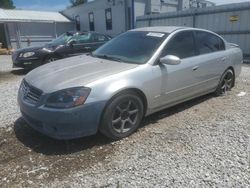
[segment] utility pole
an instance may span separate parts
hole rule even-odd
[[[132,20],[132,24],[131,25],[133,30],[135,27],[135,4],[134,6],[135,0],[131,0],[132,2],[132,8],[131,6],[132,12],[132,16],[131,14]]]

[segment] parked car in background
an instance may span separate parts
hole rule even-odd
[[[93,32],[68,32],[63,34],[51,42],[43,46],[35,47],[30,47],[17,50],[12,54],[13,67],[19,67],[24,68],[31,69],[50,62],[67,57],[74,56],[93,51],[111,39],[111,37],[106,35]]]
[[[18,100],[23,117],[31,127],[51,137],[59,139],[69,139],[96,134],[98,130],[105,135],[113,139],[120,139],[128,136],[136,130],[142,121],[143,117],[185,101],[210,93],[214,93],[218,95],[228,92],[235,84],[235,78],[241,73],[242,51],[238,46],[227,43],[223,38],[212,32],[200,29],[180,27],[151,27],[132,30],[118,36],[99,48],[91,54],[69,58],[39,67],[26,75],[19,89]]]

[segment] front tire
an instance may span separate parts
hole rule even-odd
[[[235,79],[235,77],[234,73],[231,69],[227,69],[222,76],[219,84],[215,92],[216,96],[225,95],[226,95],[228,91],[229,91],[233,88]]]
[[[57,60],[57,58],[53,57],[46,57],[43,62],[42,65],[49,63],[50,63]]]
[[[143,117],[144,112],[144,108],[143,103],[141,99],[136,93],[132,92],[130,92],[123,94],[119,95],[113,99],[111,101],[106,108],[103,115],[101,124],[99,129],[101,133],[110,138],[114,140],[118,140],[126,137],[130,135],[136,131],[140,124]]]

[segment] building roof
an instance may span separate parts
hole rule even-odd
[[[175,31],[180,29],[187,28],[187,27],[171,26],[157,26],[153,27],[148,27],[138,28],[131,31],[139,31],[154,32],[158,32],[171,33]]]
[[[70,20],[58,12],[49,12],[41,11],[23,10],[12,10],[0,9],[0,23],[1,21],[4,22],[70,22]]]

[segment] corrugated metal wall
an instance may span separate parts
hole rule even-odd
[[[240,3],[236,4],[233,4],[207,8],[201,9],[193,9],[184,11],[154,15],[143,16],[137,18],[136,27],[159,26],[181,26],[196,27],[211,30],[223,36],[227,41],[238,44],[243,49],[244,55],[250,57],[250,21],[249,23],[250,15],[250,3]]]

